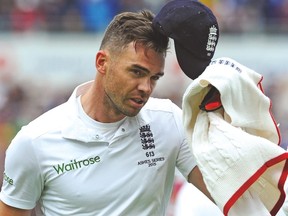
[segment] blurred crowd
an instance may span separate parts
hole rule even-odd
[[[96,32],[103,31],[106,26],[115,14],[122,11],[135,11],[145,8],[157,13],[160,9],[168,0],[71,0],[0,0],[0,31],[15,31],[19,32],[28,31],[61,32]],[[288,0],[259,0],[255,1],[247,0],[200,0],[205,4],[211,8],[217,17],[223,32],[243,33],[249,31],[255,32],[256,31],[273,33],[282,32],[288,32]]]

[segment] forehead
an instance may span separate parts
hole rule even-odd
[[[161,53],[157,52],[153,49],[146,46],[140,43],[131,43],[127,45],[127,46],[121,53],[119,57],[125,58],[125,61],[127,61],[127,63],[131,63],[135,64],[136,63],[140,64],[145,67],[149,67],[158,68],[157,70],[159,70],[163,71],[164,66],[165,62],[165,53]]]

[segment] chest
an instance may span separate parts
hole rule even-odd
[[[93,142],[85,143],[77,141],[63,139],[57,144],[48,147],[42,153],[42,166],[44,182],[44,187],[42,197],[47,202],[59,202],[63,206],[70,208],[80,207],[85,206],[86,210],[90,208],[104,209],[109,207],[114,208],[125,203],[127,207],[132,205],[136,202],[143,202],[150,203],[153,199],[160,201],[165,196],[169,196],[174,176],[174,169],[178,152],[176,140],[170,139],[168,142],[166,137],[161,136],[155,132],[144,129],[136,134],[119,137],[109,142]],[[41,146],[45,146],[44,142]]]

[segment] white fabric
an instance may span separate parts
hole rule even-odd
[[[182,123],[182,111],[169,100],[150,98],[146,105],[136,117],[127,117],[120,126],[111,140],[107,140],[93,127],[80,118],[76,97],[83,89],[87,89],[87,84],[76,89],[67,103],[59,106],[44,114],[23,128],[13,140],[7,151],[5,163],[5,173],[7,177],[3,184],[0,195],[0,199],[7,204],[18,208],[33,209],[38,199],[44,216],[66,215],[77,216],[83,215],[87,216],[116,215],[164,215],[170,199],[176,166],[186,178],[195,165],[195,161],[191,158],[191,152],[187,144]],[[12,185],[8,178],[13,180]]]
[[[126,118],[126,117],[120,120],[120,121],[109,123],[104,123],[96,121],[86,114],[82,106],[80,98],[82,97],[80,95],[77,99],[78,114],[80,119],[84,122],[85,126],[86,125],[93,130],[98,132],[97,133],[96,136],[98,135],[98,140],[103,139],[103,141],[107,141],[112,140],[114,136],[120,127],[124,122]]]
[[[232,215],[243,216],[248,214],[240,214],[242,208],[247,209],[243,212],[249,211],[251,215],[266,215],[258,213],[268,211],[266,209],[272,210],[277,203],[281,195],[277,186],[280,178],[282,177],[282,172],[286,161],[276,157],[286,154],[285,150],[265,139],[258,136],[251,135],[238,128],[232,126],[222,119],[221,114],[212,112],[208,113],[201,111],[198,115],[196,122],[193,136],[192,149],[197,161],[199,167],[202,172],[207,187],[218,206],[225,214]],[[231,208],[228,214],[227,202],[236,202]],[[263,204],[259,202],[258,195],[266,207],[263,210]],[[249,192],[242,194],[247,188]],[[239,195],[234,193],[240,190]],[[250,194],[254,194],[254,196],[247,196]],[[271,162],[274,166],[270,167]],[[248,200],[249,197],[254,198]],[[237,201],[237,196],[240,197]]]
[[[276,127],[273,117],[270,112],[271,102],[269,98],[264,94],[261,83],[263,77],[258,73],[244,66],[232,59],[228,58],[219,58],[211,62],[211,63],[202,74],[189,85],[184,94],[183,103],[184,126],[189,134],[192,134],[199,109],[199,105],[209,89],[208,87],[209,83],[217,88],[221,95],[221,101],[225,109],[225,112],[231,120],[231,126],[240,127],[249,133],[263,137],[277,144],[280,142],[280,135],[278,127]]]
[[[261,84],[262,76],[229,58],[221,58],[213,61],[199,77],[192,82],[185,92],[183,100],[183,119],[190,146],[202,173],[207,187],[216,203],[225,215],[236,216],[245,208],[251,213],[245,215],[259,215],[259,211],[270,212],[273,216],[277,213],[283,203],[285,194],[283,188],[287,175],[287,152],[277,145],[280,140],[280,134],[270,111],[271,105],[270,100],[263,92]],[[199,106],[205,95],[209,90],[210,83],[220,91],[223,108],[215,112],[208,112],[200,111]],[[256,207],[258,212],[251,211]]]

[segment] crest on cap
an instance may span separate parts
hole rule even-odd
[[[219,37],[219,28],[217,20],[212,11],[206,6],[198,1],[188,0],[172,0],[162,7],[162,8],[153,20],[153,27],[163,34],[173,39],[175,48],[176,55],[179,65],[184,73],[191,79],[196,79],[205,69],[209,64],[214,55]]]
[[[208,53],[207,54],[210,58],[211,54],[213,57],[216,47],[218,38],[217,36],[217,32],[218,30],[216,26],[214,25],[211,27],[210,27],[209,31],[208,40],[207,44],[206,49]]]

